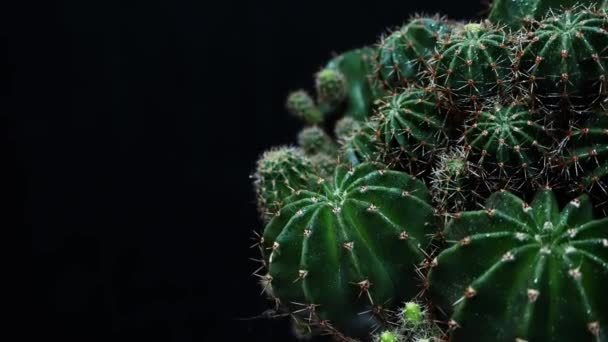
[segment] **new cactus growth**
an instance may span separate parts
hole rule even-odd
[[[282,147],[263,153],[253,179],[264,227],[255,244],[263,255],[255,272],[267,296],[274,301],[275,311],[293,318],[295,334],[304,339],[326,334],[341,342],[439,342],[478,341],[533,342],[608,341],[608,296],[603,286],[608,282],[608,24],[606,2],[559,0],[495,0],[488,20],[456,23],[440,17],[414,17],[371,47],[341,52],[315,75],[314,96],[301,89],[289,95],[286,109],[308,125],[297,136],[298,147]]]
[[[554,15],[549,15],[539,23],[538,28],[533,29],[526,34],[523,43],[523,50],[517,53],[519,57],[519,71],[523,74],[523,78],[527,84],[527,91],[534,95],[542,102],[549,104],[562,103],[567,106],[580,107],[584,110],[597,105],[606,96],[608,77],[608,18],[605,12],[577,7]]]
[[[290,93],[287,99],[286,106],[287,110],[293,115],[297,117],[305,122],[309,124],[317,124],[323,121],[323,115],[310,95],[306,91],[302,90],[298,90]]]
[[[476,108],[477,103],[491,101],[492,96],[503,95],[510,88],[513,77],[510,50],[512,39],[505,31],[489,24],[483,24],[469,23],[459,30],[441,40],[437,46],[438,52],[431,60],[432,71],[430,75],[432,83],[450,102],[454,106],[461,109]]]
[[[581,196],[570,201],[560,213],[555,195],[548,189],[539,192],[530,204],[508,192],[493,193],[487,201],[484,210],[465,212],[446,227],[444,236],[452,245],[437,257],[429,274],[430,292],[433,303],[450,316],[449,321],[452,341],[603,341],[608,337],[608,299],[601,285],[608,281],[608,218],[593,220],[592,206],[587,196]]]
[[[280,301],[313,322],[327,321],[334,327],[355,335],[382,318],[382,306],[402,298],[415,295],[419,289],[414,279],[415,273],[411,266],[425,260],[423,250],[430,242],[429,234],[434,232],[433,212],[428,193],[423,183],[403,173],[386,169],[384,165],[365,163],[352,168],[338,167],[332,185],[324,182],[319,191],[301,190],[286,200],[286,204],[264,229],[262,245],[268,269],[269,288]]]
[[[402,87],[410,85],[423,85],[424,75],[428,70],[427,62],[434,51],[437,41],[450,32],[445,20],[438,17],[432,18],[419,17],[413,19],[407,24],[382,39],[378,45],[376,61],[376,73],[379,80],[383,85],[389,88]]]

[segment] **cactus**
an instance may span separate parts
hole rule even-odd
[[[521,171],[524,177],[537,174],[543,170],[545,165],[543,157],[547,148],[549,137],[544,125],[530,111],[520,104],[516,103],[508,106],[495,105],[488,110],[484,110],[477,113],[471,125],[466,129],[464,137],[471,151],[471,157],[485,170],[491,173],[497,173],[499,178],[511,178]]]
[[[434,51],[438,39],[449,33],[449,27],[444,19],[437,17],[432,18],[418,17],[413,19],[408,23],[381,40],[377,47],[376,68],[376,74],[379,80],[387,88],[404,87],[410,85],[423,85],[424,81],[422,74],[426,72],[428,67],[426,63]]]
[[[291,147],[281,147],[265,152],[258,161],[255,174],[253,175],[255,191],[257,195],[258,205],[258,209],[265,221],[274,215],[282,206],[286,198],[292,195],[295,191],[311,187],[317,179],[314,175],[314,169],[309,159],[305,157],[303,152],[299,149]]]
[[[556,198],[552,191],[546,189],[538,193],[530,205],[509,192],[499,192],[491,195],[485,205],[485,210],[465,212],[450,223],[444,232],[445,238],[453,244],[435,259],[428,277],[430,295],[435,305],[450,316],[449,323],[452,341],[605,341],[608,337],[608,297],[601,285],[608,281],[608,218],[593,220],[591,203],[586,195],[569,202],[560,214]]]
[[[559,10],[579,4],[584,5],[596,5],[602,2],[597,0],[522,0],[518,1],[506,0],[494,0],[489,15],[489,19],[495,23],[507,25],[511,30],[517,30],[521,28],[523,24],[542,19],[551,11]]]
[[[427,190],[423,184],[404,173],[388,170],[380,164],[364,163],[350,169],[337,167],[333,184],[324,183],[318,192],[302,190],[287,199],[287,203],[265,228],[263,235],[263,246],[272,292],[281,302],[312,321],[328,321],[332,326],[355,335],[379,318],[378,310],[383,306],[391,307],[400,297],[414,295],[418,290],[412,265],[420,262],[425,258],[422,249],[429,244],[429,233],[433,232],[433,213]]]
[[[522,74],[527,91],[547,105],[553,105],[560,104],[584,110],[597,105],[606,94],[608,71],[608,31],[608,18],[605,12],[577,7],[547,17],[541,21],[537,28],[532,30],[526,34],[522,50],[517,52],[519,69]]]
[[[377,116],[378,128],[382,135],[382,139],[387,148],[395,147],[412,162],[429,159],[436,150],[445,140],[444,123],[447,117],[441,113],[437,100],[433,94],[421,89],[409,88],[402,91],[383,98],[380,102]]]
[[[345,115],[360,120],[364,120],[368,117],[375,99],[381,94],[379,89],[372,84],[371,80],[373,73],[372,60],[373,50],[369,48],[360,49],[349,51],[336,57],[329,62],[326,67],[327,70],[335,70],[345,77],[346,85],[346,95],[341,107],[338,103],[327,104],[323,109],[325,113],[330,113],[339,110]]]
[[[488,24],[469,23],[459,30],[441,40],[438,45],[438,52],[430,62],[432,69],[430,75],[432,83],[450,102],[456,108],[463,109],[476,108],[477,104],[497,95],[503,96],[510,88],[513,80],[512,65],[510,49],[513,39],[502,30]]]
[[[304,90],[299,90],[293,92],[289,94],[286,103],[286,107],[288,111],[293,115],[300,119],[309,124],[317,124],[323,121],[323,115],[310,95]]]
[[[334,104],[343,100],[346,95],[346,80],[343,74],[337,70],[329,69],[324,69],[316,74],[316,88],[319,100],[322,103]]]
[[[352,342],[535,341],[608,341],[608,299],[602,286],[608,279],[608,15],[605,1],[586,0],[495,0],[489,18],[476,23],[456,23],[439,16],[413,18],[385,37],[375,46],[347,51],[334,57],[315,76],[315,98],[303,90],[290,94],[286,109],[308,125],[297,136],[299,147],[284,147],[266,152],[258,162],[254,183],[265,229],[255,244],[263,254],[255,273],[276,312],[294,319],[294,333],[303,339],[329,334],[336,340]]]

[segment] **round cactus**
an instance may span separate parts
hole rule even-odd
[[[436,96],[422,89],[408,88],[400,92],[398,92],[384,98],[380,102],[377,115],[374,119],[378,122],[378,127],[384,144],[389,148],[395,147],[411,161],[416,161],[420,159],[428,159],[446,139],[444,128],[445,117],[440,111]]]
[[[435,305],[448,315],[452,341],[604,341],[608,339],[608,299],[602,286],[608,282],[608,218],[593,220],[591,203],[586,195],[570,201],[560,214],[556,198],[551,190],[543,190],[538,193],[530,205],[509,192],[498,192],[491,195],[485,205],[485,210],[466,212],[451,221],[444,231],[445,238],[454,245],[439,254],[433,262],[428,278],[430,295]]]
[[[539,100],[547,105],[553,105],[560,103],[573,107],[581,107],[586,110],[595,101],[606,96],[608,72],[608,18],[604,12],[577,8],[573,10],[566,10],[559,14],[550,16],[541,21],[537,28],[526,35],[522,50],[518,53],[519,63],[519,70],[523,75],[523,84],[527,84],[527,91],[536,96]]]
[[[432,56],[438,40],[450,31],[446,21],[439,17],[429,18],[420,17],[412,19],[410,22],[381,40],[377,47],[376,68],[376,74],[378,78],[384,86],[391,88],[407,86],[412,84],[423,85],[423,80],[422,73],[426,72],[427,68],[426,61]]]
[[[332,140],[323,129],[317,126],[310,126],[305,128],[300,131],[297,138],[298,144],[307,155],[310,155],[320,153],[332,154],[335,152],[335,148],[334,144]]]
[[[286,198],[292,195],[295,191],[311,187],[318,179],[315,175],[313,167],[310,161],[300,149],[289,147],[280,147],[265,152],[258,161],[256,171],[253,176],[254,182],[254,186],[257,197],[258,208],[264,220],[270,219],[282,206]]]
[[[599,0],[529,0],[523,1],[501,0],[493,0],[489,15],[489,19],[493,22],[506,25],[512,30],[516,30],[521,28],[523,24],[528,23],[534,20],[539,20],[545,17],[551,11],[560,10],[563,8],[571,7],[577,4],[590,5],[595,5],[603,3]]]
[[[501,178],[510,178],[520,171],[526,177],[539,174],[544,168],[543,156],[547,148],[548,135],[543,124],[539,123],[537,118],[523,106],[518,104],[514,104],[507,106],[494,105],[488,110],[483,110],[477,113],[472,125],[465,130],[465,140],[470,147],[472,160],[476,161],[482,168],[490,173],[497,174]]]
[[[319,102],[334,104],[343,100],[346,95],[346,80],[343,74],[337,70],[329,69],[324,69],[316,74],[316,79],[315,84]]]
[[[306,91],[302,90],[298,90],[293,92],[289,94],[286,103],[286,107],[289,113],[310,124],[317,124],[323,121],[323,114],[316,105],[313,99]]]
[[[366,162],[376,162],[384,160],[383,151],[387,150],[383,145],[381,140],[377,122],[373,121],[367,121],[365,122],[361,122],[358,128],[354,132],[339,140],[340,146],[340,154],[343,160],[349,164],[354,166]]]
[[[354,134],[359,131],[361,127],[360,123],[351,117],[344,117],[336,122],[334,129],[334,133],[338,141],[342,141],[346,139]]]
[[[480,24],[470,23],[439,42],[438,47],[438,53],[434,55],[430,63],[432,67],[431,78],[432,84],[447,97],[452,105],[461,109],[468,109],[489,98],[496,95],[503,95],[511,87],[513,76],[510,48],[513,39],[502,30],[487,24]]]
[[[386,330],[381,332],[375,340],[377,341],[375,342],[400,342],[401,340],[399,334],[394,331]]]
[[[433,213],[428,193],[423,183],[402,172],[388,170],[381,164],[365,163],[350,169],[337,167],[333,183],[323,182],[320,191],[301,190],[287,199],[287,203],[264,229],[262,245],[268,273],[264,278],[271,293],[283,304],[312,323],[330,325],[351,336],[364,334],[375,324],[380,323],[385,309],[395,308],[401,298],[414,296],[419,290],[417,283],[416,265],[425,259],[424,249],[430,242],[429,234],[434,232]]]

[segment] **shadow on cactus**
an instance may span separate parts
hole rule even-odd
[[[265,152],[258,162],[253,181],[263,227],[255,243],[262,255],[255,274],[277,313],[290,317],[295,337],[311,340],[324,333],[339,341],[412,342],[467,341],[533,342],[608,341],[608,297],[603,287],[608,281],[608,74],[608,18],[604,1],[537,0],[513,1],[495,0],[488,19],[459,23],[440,17],[413,17],[374,45],[337,54],[313,76],[312,91],[301,89],[289,94],[285,109],[306,125],[296,136],[298,147],[278,147]]]

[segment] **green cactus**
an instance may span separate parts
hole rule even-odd
[[[437,41],[449,32],[449,26],[443,18],[436,17],[432,18],[416,17],[408,23],[381,40],[377,47],[376,72],[378,79],[387,88],[404,87],[410,85],[423,85],[424,81],[422,75],[426,72],[428,67],[426,63],[434,51]]]
[[[364,163],[350,169],[338,166],[333,183],[324,182],[320,191],[301,190],[287,199],[287,203],[265,228],[263,235],[263,249],[268,271],[266,278],[272,294],[295,312],[315,322],[328,321],[330,325],[350,334],[357,335],[378,321],[382,307],[389,308],[399,303],[398,298],[413,296],[418,290],[414,265],[419,263],[426,257],[422,251],[430,242],[430,235],[434,230],[432,208],[425,185],[404,173],[388,170],[381,164]]]
[[[286,105],[288,112],[300,119],[309,124],[317,124],[323,122],[323,115],[310,95],[304,90],[298,90],[289,94],[287,98]]]
[[[462,109],[475,108],[478,103],[489,100],[498,95],[503,96],[510,88],[513,80],[511,48],[513,38],[500,29],[488,24],[480,24],[470,23],[439,42],[438,52],[431,60],[432,71],[430,75],[432,83],[450,102],[454,107]]]
[[[517,30],[521,28],[523,24],[528,23],[534,20],[540,20],[547,16],[550,12],[574,6],[578,4],[587,5],[594,5],[601,4],[603,1],[595,0],[506,0],[493,0],[489,15],[489,19],[495,23],[507,25],[511,30]]]
[[[300,131],[297,138],[298,144],[307,155],[310,155],[320,153],[333,154],[336,149],[332,140],[326,132],[321,128],[317,126],[310,126],[306,127]]]
[[[522,51],[517,52],[519,69],[525,89],[546,105],[564,104],[568,106],[585,110],[598,104],[606,95],[608,72],[608,30],[608,18],[605,12],[596,11],[578,7],[547,17],[541,21],[537,28],[532,30],[525,35]]]
[[[383,142],[387,148],[395,147],[408,159],[413,162],[429,159],[439,146],[445,141],[447,137],[444,131],[446,116],[441,113],[438,102],[434,94],[430,93],[425,90],[416,88],[408,88],[384,98],[380,101],[377,115],[374,119],[378,121],[378,128],[381,133]]]
[[[456,146],[438,154],[435,166],[432,170],[430,180],[432,198],[437,208],[437,212],[441,214],[452,213],[457,213],[470,207],[476,198],[475,183],[474,178],[478,179],[482,176],[481,171],[474,164],[469,161],[469,152],[464,147]]]
[[[316,74],[316,79],[315,84],[318,97],[320,103],[334,104],[338,103],[344,99],[346,95],[346,80],[343,74],[337,70],[329,69],[324,69]]]
[[[367,121],[361,123],[358,129],[340,140],[340,154],[345,162],[354,166],[366,162],[378,162],[384,160],[383,152],[386,148],[380,139],[380,133],[377,121]]]
[[[466,130],[464,136],[467,143],[470,148],[471,158],[479,164],[481,168],[491,173],[498,174],[499,178],[511,178],[518,172],[523,172],[523,176],[527,177],[540,174],[545,167],[544,156],[546,152],[549,137],[544,125],[526,107],[516,103],[508,106],[493,105],[488,111],[484,110],[477,113],[472,124]]]
[[[351,117],[344,117],[336,122],[334,129],[334,133],[338,141],[343,141],[357,132],[361,129],[361,124],[357,121]]]
[[[331,113],[339,110],[346,116],[352,117],[358,120],[364,120],[369,117],[373,103],[377,97],[381,94],[379,89],[372,84],[373,69],[372,62],[374,51],[370,48],[363,48],[350,51],[340,55],[331,60],[326,66],[326,70],[335,70],[345,77],[346,85],[346,95],[341,107],[336,103],[326,103],[322,110],[326,113]]]
[[[603,341],[608,339],[608,298],[602,285],[608,281],[608,218],[593,220],[591,203],[586,195],[570,201],[560,214],[556,197],[549,189],[538,193],[530,205],[509,192],[499,192],[491,195],[485,205],[485,210],[466,212],[450,223],[444,232],[445,239],[453,244],[434,260],[428,277],[430,296],[437,307],[448,315],[452,341]]]
[[[269,220],[284,204],[284,200],[298,190],[310,188],[319,179],[315,175],[313,167],[309,159],[305,157],[304,153],[299,149],[291,147],[279,147],[265,152],[258,161],[255,174],[253,175],[255,192],[257,196],[258,208],[262,216],[265,221]]]

